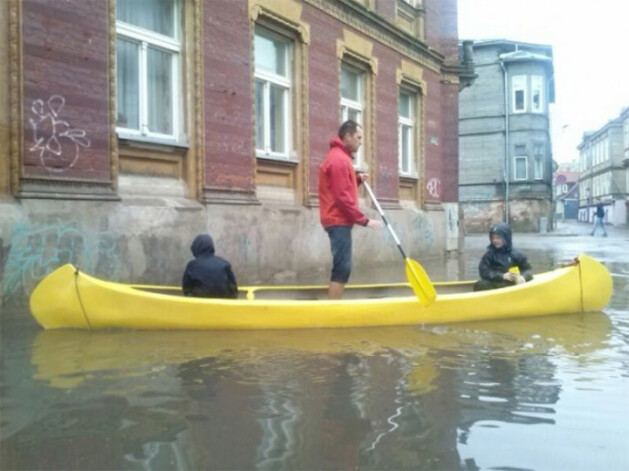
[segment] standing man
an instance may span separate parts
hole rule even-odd
[[[354,121],[348,120],[342,124],[338,131],[338,135],[331,140],[329,153],[319,169],[319,186],[320,220],[330,239],[333,262],[328,293],[330,299],[340,299],[350,275],[352,260],[352,240],[351,231],[354,224],[358,224],[366,227],[379,228],[384,226],[379,220],[370,220],[358,209],[358,196],[357,187],[363,180],[367,178],[367,174],[357,174],[353,167],[354,153],[361,147],[363,135],[361,126]]]
[[[599,199],[598,201],[595,213],[593,229],[591,235],[594,236],[598,227],[601,227],[603,231],[603,236],[607,238],[607,233],[604,222],[605,212],[603,203]]]

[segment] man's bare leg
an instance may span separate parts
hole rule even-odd
[[[335,282],[331,281],[329,285],[329,288],[328,293],[329,299],[341,299],[344,291],[344,284],[342,283]]]

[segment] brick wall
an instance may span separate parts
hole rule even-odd
[[[247,2],[227,0],[205,0],[204,10],[205,22],[204,32],[205,116],[205,167],[204,184],[213,188],[234,189],[250,191],[254,190],[255,149],[253,144],[252,97],[251,29],[248,15]]]
[[[101,0],[39,0],[22,2],[23,54],[23,83],[24,141],[23,174],[28,177],[49,177],[76,178],[103,181],[110,181],[110,142],[108,62],[108,3]]]

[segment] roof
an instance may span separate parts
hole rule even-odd
[[[580,173],[576,171],[572,171],[566,170],[564,171],[560,170],[555,173],[555,182],[560,183],[559,180],[563,180],[561,184],[570,183],[574,183],[578,181]],[[565,178],[558,178],[563,177]]]
[[[518,41],[503,39],[480,39],[478,40],[473,40],[474,44],[472,45],[475,47],[486,47],[502,45],[508,45],[522,47],[532,49],[536,48],[545,49],[549,50],[552,56],[552,46],[548,44],[530,43]]]

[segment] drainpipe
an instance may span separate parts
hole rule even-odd
[[[509,224],[509,186],[510,164],[509,154],[510,142],[509,117],[508,84],[508,72],[502,59],[500,59],[500,64],[503,70],[504,84],[504,93],[505,131],[504,169],[505,191],[505,223]]]

